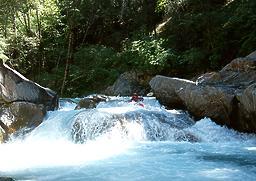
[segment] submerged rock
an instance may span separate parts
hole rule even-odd
[[[180,131],[179,131],[174,134],[175,140],[178,141],[186,141],[194,143],[196,142],[200,142],[201,140],[197,137],[191,133],[187,131],[182,131],[184,130]]]
[[[0,63],[0,119],[1,127],[4,131],[6,135],[11,134],[21,129],[26,128],[33,128],[37,126],[42,122],[47,110],[55,110],[58,106],[58,95],[53,91],[47,88],[45,88],[27,79],[22,75],[16,71],[12,69],[7,65],[1,62]]]
[[[13,178],[9,177],[0,177],[0,181],[15,181]]]
[[[98,103],[107,101],[108,98],[105,96],[99,95],[95,95],[91,97],[87,97],[80,100],[75,108],[76,110],[78,109],[87,108],[85,109],[90,109],[95,108],[98,104]]]
[[[150,82],[150,85],[154,93],[161,103],[171,108],[182,108],[186,109],[194,116],[199,119],[206,117],[213,119],[216,123],[230,127],[240,131],[249,132],[256,132],[256,80],[256,54],[255,52],[243,58],[238,58],[233,60],[220,71],[203,74],[194,82],[188,80],[158,76],[154,77]]]
[[[121,114],[115,113],[100,112],[96,109],[92,110],[85,110],[76,115],[76,117],[72,125],[72,131],[71,136],[75,143],[84,143],[89,140],[93,140],[103,135],[114,136],[123,137],[126,139],[133,138],[133,140],[142,140],[161,141],[165,140],[182,141],[189,141],[193,142],[200,141],[196,137],[184,130],[194,124],[194,122],[186,113],[182,112],[170,114],[168,113],[165,114],[158,111],[150,111],[148,110],[132,111]],[[182,135],[178,136],[176,132],[183,133]]]

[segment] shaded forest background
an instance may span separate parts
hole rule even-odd
[[[204,72],[218,69],[236,57],[243,56],[255,50],[256,46],[256,0],[250,0],[7,0],[0,0],[0,58],[32,80],[42,85],[53,89],[63,96],[79,96],[100,91],[112,84],[122,72],[133,70],[153,75],[158,74],[188,78]]]

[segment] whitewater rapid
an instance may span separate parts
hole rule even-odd
[[[87,109],[75,110],[77,99],[61,101],[59,110],[47,113],[47,116],[41,125],[25,136],[13,138],[10,142],[0,145],[0,176],[10,176],[18,180],[154,180],[158,179],[163,180],[196,180],[200,179],[223,180],[227,179],[238,180],[248,180],[256,177],[256,136],[252,134],[243,134],[218,125],[206,118],[196,122],[184,112],[176,110],[167,110],[153,97],[144,98],[144,107],[129,102],[129,97],[110,97],[109,101],[99,103],[95,109]],[[184,175],[190,175],[189,179]]]

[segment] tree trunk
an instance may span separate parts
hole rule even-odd
[[[15,45],[18,43],[16,42],[17,40],[17,23],[15,10],[13,7],[13,25],[14,39]]]
[[[7,36],[8,28],[7,30],[8,24],[8,16],[6,13],[5,18],[4,31],[4,38],[7,38]]]
[[[72,57],[72,50],[73,38],[73,34],[72,30],[70,30],[69,35],[68,49],[66,62],[65,67],[64,76],[61,88],[61,98],[63,95],[66,83],[67,78],[68,76],[69,64]]]
[[[38,8],[36,8],[36,14],[37,24],[38,38],[40,41],[41,37],[41,24],[39,12]]]

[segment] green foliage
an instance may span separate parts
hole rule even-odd
[[[165,11],[166,7],[167,9],[168,4],[168,0],[157,0],[157,5],[156,10],[159,12]]]
[[[118,61],[117,54],[112,48],[108,48],[100,45],[93,45],[89,46],[81,47],[74,55],[74,63],[71,65],[69,70],[70,74],[67,85],[68,85],[66,95],[73,96],[77,96],[86,93],[91,93],[96,90],[101,90],[114,82],[118,75],[118,71],[115,69],[114,64]]]
[[[8,58],[4,53],[7,46],[6,41],[5,43],[5,39],[0,36],[0,60],[6,61]]]
[[[77,96],[101,90],[113,82],[120,73],[133,69],[154,74],[162,74],[170,76],[186,76],[211,70],[216,70],[236,57],[246,55],[256,49],[256,18],[255,14],[256,0],[136,0],[131,1],[125,0],[20,0],[0,0],[0,59],[8,59],[9,63],[29,78],[60,92],[62,85],[66,85],[65,96]],[[156,24],[163,26],[162,31],[156,31]]]
[[[195,48],[190,48],[192,49],[182,52],[184,53],[179,56],[179,63],[181,67],[184,67],[187,71],[187,73],[192,72],[201,71],[199,70],[203,68],[205,63],[204,61],[206,60],[206,56],[205,51],[204,53],[201,49]]]
[[[180,61],[184,65],[193,65],[193,71],[198,72],[205,71],[209,69],[217,69],[224,65],[237,56],[243,56],[255,50],[256,41],[255,40],[256,33],[255,29],[256,22],[255,17],[256,1],[252,0],[235,0],[231,1],[225,0],[158,0],[158,7],[164,8],[166,17],[172,17],[161,36],[168,39],[167,46],[175,50],[179,56]]]
[[[123,51],[121,54],[122,59],[125,61],[128,66],[138,70],[153,72],[159,72],[164,69],[167,65],[168,57],[171,56],[172,52],[164,47],[165,40],[161,38],[156,38],[152,36],[148,37],[143,37],[145,38],[140,40],[134,41],[129,41],[125,42]]]
[[[245,55],[249,53],[254,50],[255,50],[256,44],[256,38],[255,40],[256,34],[256,17],[255,13],[256,5],[256,1],[252,0],[246,0],[242,1],[234,1],[228,5],[230,6],[228,6],[229,13],[233,15],[229,17],[224,25],[224,30],[229,33],[229,37],[226,41],[232,46],[234,46],[231,48],[235,48],[238,53],[238,55]]]
[[[11,58],[10,61],[12,65],[13,66],[17,68],[22,73],[26,75],[27,75],[36,67],[37,61],[38,45],[39,43],[37,39],[32,37],[28,37],[22,36],[24,37],[17,37],[16,41],[15,46],[9,46],[9,54]],[[11,44],[12,44],[12,42],[8,43]]]

